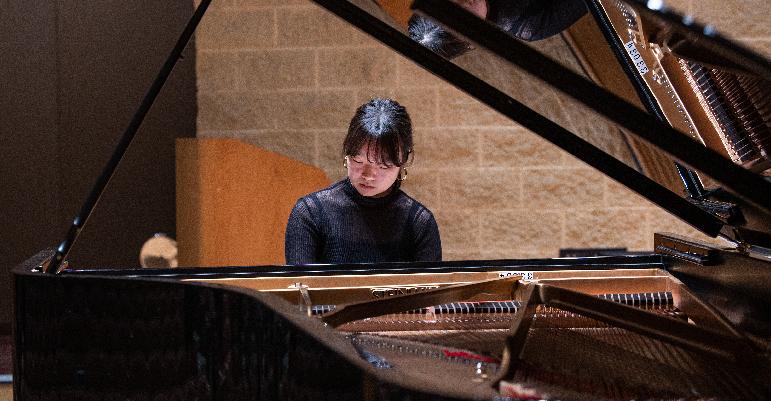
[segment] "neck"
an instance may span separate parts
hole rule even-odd
[[[344,190],[349,197],[356,203],[362,206],[381,206],[389,203],[394,199],[395,199],[399,192],[400,183],[398,180],[386,191],[380,194],[370,197],[361,195],[358,191],[352,184],[349,178],[344,179]]]

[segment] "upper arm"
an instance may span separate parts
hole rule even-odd
[[[319,228],[314,219],[311,207],[305,198],[301,198],[296,204],[291,212],[287,223],[285,237],[285,254],[286,264],[293,265],[311,263],[317,262],[317,255],[321,238]]]
[[[442,261],[442,256],[441,241],[438,226],[432,213],[422,206],[415,216],[414,226],[415,240],[415,261]]]

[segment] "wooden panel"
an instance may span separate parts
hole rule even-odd
[[[178,258],[180,266],[218,266],[243,265],[284,264],[284,239],[286,222],[293,206],[299,197],[328,186],[329,180],[322,170],[278,154],[232,139],[178,139],[176,145],[177,157],[177,238],[179,250]]]
[[[413,0],[377,0],[378,5],[384,10],[401,26],[406,29],[407,28],[409,19],[412,15],[412,11],[410,8]]]
[[[13,399],[13,391],[12,384],[0,384],[0,401],[12,401]]]

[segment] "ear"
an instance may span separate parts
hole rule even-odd
[[[414,152],[411,148],[407,153],[407,157],[405,162],[403,165],[408,167],[411,166],[414,160]]]
[[[406,180],[408,172],[406,167],[401,167],[397,179],[398,181],[402,182]]]

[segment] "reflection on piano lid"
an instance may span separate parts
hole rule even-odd
[[[607,14],[614,29],[630,57],[666,115],[669,123],[711,148],[728,156],[736,163],[763,173],[771,167],[771,105],[767,96],[771,91],[769,77],[724,57],[717,51],[697,39],[692,39],[672,29],[670,25],[638,13],[640,7],[637,3],[626,4],[620,1],[597,1]]]
[[[629,98],[594,85],[581,74],[563,66],[457,6],[433,0],[415,0],[415,9],[441,22],[478,45],[476,59],[491,53],[550,85],[615,123],[635,140],[647,143],[645,147],[635,149],[638,156],[648,152],[670,155],[674,163],[669,168],[681,176],[685,190],[673,188],[656,169],[641,171],[667,189],[644,184],[635,173],[621,174],[622,166],[609,167],[614,161],[593,162],[592,149],[580,149],[583,138],[569,132],[554,133],[555,128],[531,123],[534,117],[522,112],[522,106],[511,98],[518,95],[510,89],[507,93],[479,92],[479,82],[468,84],[469,77],[457,78],[457,86],[566,150],[706,233],[710,233],[709,222],[723,224],[719,234],[738,242],[753,242],[771,248],[771,226],[766,216],[771,212],[771,197],[759,193],[771,193],[771,182],[762,174],[768,163],[757,158],[740,165],[731,162],[727,148],[762,155],[767,140],[763,133],[769,129],[762,93],[768,86],[763,81],[771,70],[768,61],[721,38],[700,36],[700,46],[708,46],[724,54],[738,54],[740,65],[757,74],[757,82],[741,78],[754,100],[743,101],[736,88],[740,86],[727,83],[724,75],[719,78],[726,90],[719,95],[728,100],[718,108],[714,93],[696,91],[698,87],[689,87],[683,73],[667,75],[666,65],[674,63],[680,71],[679,59],[661,45],[649,42],[645,28],[632,7],[621,1],[587,1],[595,23],[595,28],[605,40],[604,49],[615,56],[618,66],[607,66],[607,58],[595,65],[586,60],[599,45],[595,35],[588,44],[572,35],[590,76],[605,69],[618,70],[629,82],[641,105],[649,113],[641,112]],[[688,202],[709,214],[714,220],[678,205],[678,201],[654,194],[660,189],[678,196],[684,193]],[[717,110],[722,110],[723,131],[719,126],[716,115],[697,101],[700,95]],[[487,74],[486,79],[501,87],[507,86],[505,77],[491,77]],[[571,136],[572,143],[560,144],[564,137]],[[705,189],[702,181],[720,186]],[[736,127],[748,127],[744,132]],[[694,29],[695,24],[682,30]],[[484,47],[489,53],[479,52]]]

